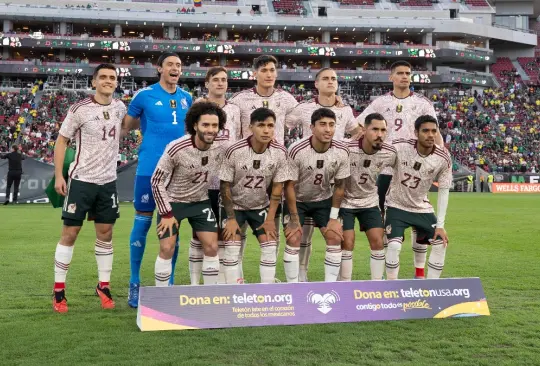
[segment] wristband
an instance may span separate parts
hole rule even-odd
[[[338,219],[339,212],[339,208],[332,207],[330,213],[330,219]]]

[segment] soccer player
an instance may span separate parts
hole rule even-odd
[[[250,128],[251,120],[251,113],[256,109],[262,107],[272,110],[276,114],[275,127],[275,133],[274,137],[278,144],[284,145],[285,135],[285,120],[287,115],[291,113],[298,103],[294,97],[289,93],[283,90],[274,88],[277,77],[277,72],[278,62],[276,58],[270,55],[262,55],[254,59],[253,65],[256,84],[254,88],[247,89],[236,94],[228,101],[238,106],[241,112],[241,125],[240,134],[242,138],[246,138],[253,133]],[[242,240],[242,245],[239,264],[241,279],[243,276],[242,261],[246,237],[243,231]],[[280,223],[281,205],[279,205],[275,224],[279,231]],[[278,234],[276,250],[279,248],[279,236]]]
[[[448,237],[444,227],[452,178],[451,158],[447,150],[439,147],[434,143],[438,132],[438,120],[429,115],[419,116],[415,123],[415,134],[418,139],[402,139],[394,140],[393,146],[397,149],[397,159],[394,169],[394,175],[386,201],[387,206],[385,220],[386,234],[388,238],[388,246],[386,254],[386,273],[389,280],[397,279],[400,265],[399,256],[405,230],[409,227],[417,227],[417,241],[426,245],[431,244],[432,249],[429,257],[427,278],[439,278],[443,269],[448,241]],[[434,210],[427,197],[430,188],[434,181],[438,181],[438,197],[437,218],[434,214]]]
[[[192,103],[192,97],[177,85],[181,71],[181,61],[178,55],[174,53],[164,53],[158,58],[157,71],[160,78],[159,82],[140,90],[134,97],[129,105],[125,123],[129,126],[140,126],[143,138],[139,149],[134,191],[134,205],[136,212],[133,226],[130,237],[130,263],[131,271],[128,300],[128,305],[134,308],[138,307],[138,298],[140,282],[140,268],[146,244],[146,238],[152,222],[153,211],[156,207],[151,187],[151,178],[156,166],[166,147],[170,142],[183,136],[185,132],[184,123],[186,113]],[[171,285],[174,280],[174,270],[178,247],[176,246],[173,258],[173,271],[171,277]]]
[[[240,227],[247,223],[252,229],[260,244],[261,249],[260,266],[261,283],[274,283],[277,253],[276,249],[277,229],[275,225],[275,219],[277,208],[281,200],[283,188],[283,182],[289,180],[289,170],[286,150],[284,146],[274,141],[274,133],[276,117],[274,112],[266,108],[257,108],[251,115],[251,123],[250,128],[252,135],[231,145],[224,155],[219,177],[221,181],[220,190],[222,202],[221,217],[225,245],[224,262],[226,283],[231,284],[238,283],[241,278],[238,267],[238,263],[240,252]],[[271,188],[270,202],[267,192]]]
[[[228,86],[227,70],[223,67],[217,66],[209,69],[206,74],[205,83],[208,93],[206,97],[201,99],[209,102],[213,102],[223,109],[226,115],[227,120],[224,128],[220,130],[211,148],[219,148],[223,154],[231,144],[240,139],[240,111],[239,107],[226,101],[225,96]],[[201,276],[203,256],[203,249],[201,243],[195,234],[190,243],[189,256],[190,276],[192,285],[198,284]],[[217,170],[210,173],[209,182],[209,196],[211,204],[215,217],[219,217],[219,190],[220,182]],[[224,254],[224,247],[220,225],[218,221],[218,252],[220,264],[220,269],[218,279],[218,283],[225,283],[223,262]]]
[[[122,121],[126,112],[126,108],[122,101],[113,99],[113,94],[117,86],[117,77],[116,66],[109,64],[101,64],[94,70],[92,84],[96,89],[96,94],[72,106],[62,124],[56,142],[54,154],[55,176],[55,191],[66,198],[62,213],[63,224],[61,237],[56,247],[54,268],[55,274],[54,292],[52,305],[55,312],[64,313],[68,311],[67,301],[65,295],[65,285],[67,272],[72,259],[74,245],[87,214],[89,218],[93,218],[96,233],[95,250],[99,280],[96,290],[103,309],[113,309],[115,304],[112,298],[109,285],[113,261],[112,233],[114,224],[119,215],[116,181],[117,158]],[[71,164],[67,185],[62,173],[66,148],[71,138],[76,140],[76,160]]]
[[[415,93],[410,90],[412,66],[407,61],[397,61],[390,66],[391,73],[389,78],[393,85],[393,91],[374,100],[363,112],[357,119],[358,124],[363,125],[366,116],[372,113],[379,113],[384,117],[388,124],[387,131],[388,129],[387,141],[392,141],[399,138],[410,139],[415,139],[415,122],[417,118],[423,115],[430,115],[436,118],[436,113],[433,107],[433,103],[421,94]],[[412,246],[414,253],[414,262],[416,270],[416,278],[425,278],[424,271],[428,246],[417,242],[416,237],[415,228],[413,227],[411,236]],[[392,168],[386,168],[380,174],[377,182],[379,199],[379,207],[384,213],[385,203],[385,199],[392,177]],[[438,132],[435,141],[438,146],[443,147],[443,142],[441,134]]]
[[[315,81],[315,86],[318,91],[318,96],[312,100],[300,103],[286,117],[285,123],[287,128],[291,129],[297,127],[301,128],[303,138],[311,136],[311,115],[318,109],[323,107],[331,109],[336,115],[336,122],[334,139],[339,141],[344,139],[346,134],[353,136],[357,136],[362,128],[355,119],[351,107],[343,105],[337,96],[338,86],[338,81],[336,72],[330,68],[323,68],[316,74]],[[311,245],[314,226],[312,218],[306,217],[304,222],[303,231],[299,255],[300,271],[299,269],[299,282],[308,282],[307,275],[312,246]]]
[[[343,238],[342,226],[338,218],[339,211],[344,194],[345,184],[345,179],[350,176],[349,152],[345,144],[333,139],[336,127],[336,114],[328,108],[320,108],[313,113],[311,119],[311,128],[312,136],[300,140],[292,145],[289,149],[289,157],[291,173],[291,178],[285,185],[285,195],[287,206],[283,222],[286,226],[287,245],[285,249],[284,260],[285,271],[288,282],[299,282],[299,258],[298,254],[300,245],[297,234],[292,235],[299,225],[303,225],[306,216],[312,217],[315,223],[320,229],[326,241],[325,270],[325,281],[330,282],[336,281],[338,277],[342,254],[341,245]]]
[[[217,284],[219,265],[217,238],[217,222],[208,195],[209,177],[219,168],[220,160],[220,150],[211,147],[219,131],[225,127],[226,115],[219,106],[210,102],[200,102],[194,104],[189,110],[185,119],[186,128],[190,135],[170,142],[161,158],[152,177],[152,189],[159,213],[157,229],[160,240],[160,251],[155,264],[155,276],[156,286],[169,286],[172,270],[172,259],[180,224],[183,219],[187,219],[202,244],[203,257],[202,262],[202,271],[204,284]]]
[[[355,242],[355,218],[359,221],[361,230],[365,232],[370,245],[371,252],[370,267],[372,280],[381,280],[384,274],[385,262],[385,256],[383,244],[384,228],[380,210],[378,204],[378,196],[376,182],[378,174],[382,169],[395,164],[397,151],[392,145],[384,143],[387,131],[387,124],[382,115],[375,113],[367,115],[364,121],[365,132],[361,140],[353,140],[348,143],[348,147],[350,154],[350,163],[351,175],[346,181],[344,198],[341,206],[340,215],[343,221],[343,232],[344,240],[342,244],[342,257],[339,281],[350,281],[352,277],[353,267],[352,259]]]

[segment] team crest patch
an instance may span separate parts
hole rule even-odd
[[[414,166],[413,164],[413,169],[419,171],[422,165],[422,164],[418,162],[415,162]]]
[[[170,100],[170,106],[172,109],[176,109],[177,107],[177,101],[173,99],[174,100]]]
[[[386,226],[386,227],[385,231],[387,235],[390,235],[392,231],[392,229],[391,225],[390,225]]]
[[[260,167],[260,160],[254,160],[253,163],[253,168],[255,169],[259,169]]]
[[[366,168],[370,167],[371,163],[371,160],[364,160],[364,162],[363,167]]]
[[[208,156],[204,156],[206,157],[202,157],[202,161],[201,162],[202,166],[204,166],[208,164]]]
[[[188,106],[187,101],[184,97],[181,101],[182,109],[187,109]]]
[[[264,108],[269,108],[269,102],[266,100],[264,100],[263,103],[262,102]]]
[[[141,197],[141,203],[148,203],[149,201],[149,194],[143,194]]]
[[[103,111],[103,116],[105,120],[109,120],[110,119],[110,115],[108,111]]]
[[[317,160],[317,168],[319,169],[323,168],[324,164],[324,161],[322,160]]]
[[[396,108],[396,112],[401,113],[403,110],[403,106],[400,104],[398,104]]]
[[[71,204],[70,203],[67,207],[67,212],[73,214],[75,214],[77,207],[75,203]]]

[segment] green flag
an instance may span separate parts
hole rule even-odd
[[[57,193],[55,189],[55,177],[53,176],[45,191],[46,194],[54,208],[63,207],[65,197]],[[70,165],[75,159],[75,150],[72,148],[67,148],[65,154],[63,166],[63,176],[67,183],[68,178],[68,174]]]

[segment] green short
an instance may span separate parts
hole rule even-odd
[[[180,224],[183,219],[187,219],[194,232],[213,232],[217,233],[217,221],[211,206],[210,200],[205,200],[205,201],[186,203],[171,203],[172,211],[174,216],[178,222]],[[171,234],[168,230],[159,238],[163,239],[178,233],[178,227],[174,227]],[[158,225],[161,220],[161,216],[158,215],[157,221]]]
[[[235,218],[240,228],[244,227],[246,223],[250,226],[254,235],[258,237],[258,236],[266,234],[264,230],[258,228],[263,225],[266,218],[268,214],[268,207],[260,209],[254,210],[235,210]],[[225,209],[221,206],[220,216],[220,220],[221,228],[224,229],[227,219],[227,215]]]
[[[340,211],[340,216],[343,221],[343,230],[354,230],[355,223],[355,219],[357,219],[360,225],[360,231],[367,231],[374,228],[384,228],[381,213],[379,207],[375,206],[370,208],[361,208],[357,209],[341,208]]]
[[[299,219],[301,226],[303,226],[305,221],[305,217],[311,217],[317,227],[321,228],[326,227],[330,218],[330,214],[332,205],[332,198],[321,201],[313,202],[298,202],[296,203]],[[287,204],[284,204],[283,226],[286,226],[290,219],[289,212]]]
[[[429,244],[429,239],[432,239],[435,232],[435,230],[437,219],[434,213],[414,213],[391,207],[387,207],[385,217],[385,230],[388,239],[399,237],[404,237],[404,233],[407,228],[412,227],[416,229],[417,233],[417,242],[425,244]]]
[[[114,224],[119,217],[119,209],[117,192],[116,187],[116,181],[111,182],[101,185],[70,179],[67,186],[68,192],[63,204],[62,217],[65,226],[82,226],[88,213],[88,219],[101,224]]]

